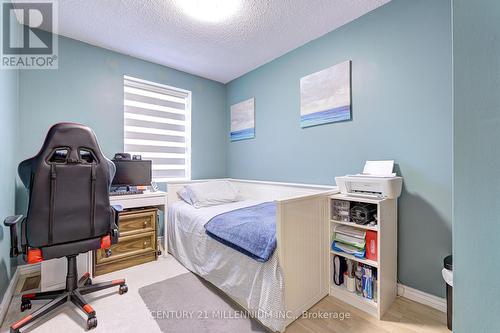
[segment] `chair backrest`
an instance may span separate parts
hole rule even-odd
[[[31,247],[39,248],[63,243],[76,242],[109,234],[111,219],[111,211],[109,199],[109,188],[116,169],[113,163],[102,154],[94,133],[88,126],[72,123],[60,123],[51,127],[41,149],[37,155],[21,163],[18,169],[19,175],[24,185],[29,191],[29,200],[27,217],[25,225],[25,233],[27,244]]]

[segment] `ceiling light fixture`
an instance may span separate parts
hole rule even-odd
[[[188,15],[199,20],[213,23],[222,21],[234,15],[241,6],[241,0],[176,0],[175,3],[180,8]]]

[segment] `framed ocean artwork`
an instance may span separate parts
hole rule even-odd
[[[349,60],[301,78],[300,81],[300,99],[301,127],[303,128],[330,123],[351,120],[351,61]]]
[[[254,138],[255,136],[255,98],[251,98],[249,99],[233,105],[230,107],[231,119],[231,128],[230,133],[231,141],[236,141]]]

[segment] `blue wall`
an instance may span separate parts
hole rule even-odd
[[[454,64],[454,221],[453,229],[454,279],[454,316],[453,331],[457,333],[480,332],[499,332],[498,317],[500,309],[500,286],[498,282],[500,271],[500,263],[498,256],[500,233],[500,178],[498,174],[500,163],[500,151],[497,145],[500,141],[500,3],[496,0],[482,0],[478,1],[454,0],[453,6]]]
[[[254,96],[256,105],[256,139],[228,143],[227,160],[228,177],[327,184],[334,184],[334,176],[361,171],[366,159],[395,159],[398,164],[398,171],[404,178],[404,191],[399,203],[399,279],[404,284],[435,295],[444,296],[444,284],[441,277],[442,258],[451,253],[452,87],[452,68],[451,11],[450,0],[394,0],[388,4],[229,83],[227,90],[227,123],[229,127],[229,105]],[[352,60],[352,87],[353,121],[300,129],[299,78],[348,59]]]
[[[16,152],[17,132],[18,108],[18,70],[6,70],[0,69],[0,123],[2,127],[0,131],[0,142],[3,142],[0,166],[0,182],[1,186],[0,195],[0,301],[1,300],[8,285],[15,268],[15,260],[9,259],[10,243],[10,238],[9,229],[3,226],[3,221],[6,217],[15,214],[15,183],[17,151]]]
[[[225,85],[216,82],[97,47],[64,37],[59,37],[59,70],[28,70],[20,72],[20,109],[21,139],[18,148],[17,161],[27,158],[37,153],[48,129],[52,124],[62,121],[72,121],[86,124],[94,129],[105,154],[109,157],[123,150],[123,74],[192,91],[192,178],[225,177]],[[23,212],[26,206],[26,194],[24,188],[19,188],[16,202],[18,211]]]

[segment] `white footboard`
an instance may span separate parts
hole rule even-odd
[[[289,317],[287,325],[328,294],[328,245],[329,241],[328,228],[328,194],[315,194],[289,199],[279,200],[277,212],[277,248],[280,264],[284,273],[285,291],[285,302]]]

